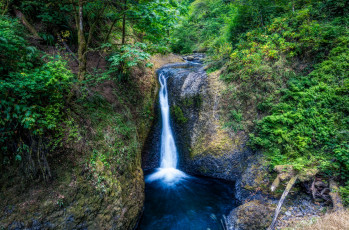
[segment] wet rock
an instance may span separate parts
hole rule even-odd
[[[174,68],[167,71],[168,77],[169,100],[171,108],[171,117],[173,124],[176,141],[180,157],[180,168],[188,173],[235,181],[240,175],[244,167],[246,157],[252,153],[246,146],[246,135],[228,132],[224,126],[224,121],[222,115],[224,109],[220,103],[225,84],[219,80],[219,74],[213,74],[208,77],[202,65],[186,63],[187,68],[183,70],[183,64],[181,69]]]
[[[272,204],[267,203],[263,203],[257,200],[253,200],[242,205],[232,211],[229,215],[227,219],[227,229],[232,230],[255,230],[266,229],[271,223],[276,206]]]
[[[192,60],[196,59],[192,56],[188,56],[187,58],[186,56],[186,60],[190,61],[194,61]]]
[[[246,160],[247,166],[243,169],[240,177],[237,182],[237,198],[241,201],[252,198],[256,200],[256,196],[260,193],[266,195],[270,195],[272,196],[277,194],[271,194],[270,188],[272,181],[271,171],[268,165],[262,155],[263,154],[256,154],[251,156]],[[262,197],[259,199],[263,199],[261,194]]]
[[[203,59],[205,58],[205,54],[203,53],[195,53],[193,54],[188,56],[184,56],[183,59],[186,61],[197,63],[202,63]]]

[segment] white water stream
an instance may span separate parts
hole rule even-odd
[[[162,124],[161,145],[160,153],[161,152],[160,166],[155,173],[152,174],[147,177],[147,182],[151,182],[156,180],[160,180],[167,184],[174,184],[180,181],[181,179],[189,177],[188,175],[181,171],[177,169],[178,161],[178,154],[174,139],[170,121],[170,110],[168,98],[167,81],[167,77],[162,71],[159,75],[159,81],[161,86],[159,94],[159,98],[161,111]]]

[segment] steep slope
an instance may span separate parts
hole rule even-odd
[[[132,72],[132,81],[128,83],[116,84],[112,81],[108,81],[92,89],[86,89],[85,96],[78,98],[71,106],[68,112],[70,118],[68,122],[62,125],[70,130],[65,139],[64,145],[49,159],[52,171],[54,175],[54,180],[48,183],[33,183],[23,188],[16,177],[2,178],[0,227],[11,229],[40,228],[53,229],[133,229],[137,222],[143,208],[144,192],[144,186],[143,173],[141,167],[141,150],[151,126],[153,114],[153,105],[157,90],[157,83],[154,70],[165,63],[179,61],[179,57],[171,56],[153,57],[154,69],[149,70],[135,68]]]

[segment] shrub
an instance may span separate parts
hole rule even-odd
[[[315,167],[321,169],[321,172],[345,181],[349,180],[349,137],[348,133],[349,127],[348,113],[349,99],[348,95],[349,90],[348,83],[349,54],[346,41],[343,46],[335,48],[331,53],[329,60],[317,65],[315,70],[307,77],[303,77],[290,80],[288,84],[288,89],[285,89],[279,103],[274,105],[271,110],[271,115],[267,116],[258,122],[256,135],[251,135],[252,143],[255,147],[263,148],[273,165],[291,164],[298,170]]]
[[[60,124],[64,119],[64,114],[65,104],[64,95],[67,95],[72,79],[72,74],[67,68],[67,63],[59,57],[46,57],[47,63],[38,58],[39,54],[37,50],[29,46],[20,32],[20,27],[17,22],[3,17],[0,20],[0,40],[5,42],[0,44],[1,54],[7,55],[5,59],[1,56],[0,97],[0,109],[1,113],[0,118],[0,145],[1,151],[0,160],[2,165],[10,165],[14,164],[20,166],[24,175],[31,177],[36,177],[40,171],[43,177],[47,178],[50,174],[50,172],[46,157],[53,144],[48,138],[51,135],[57,135],[61,129]],[[55,143],[59,142],[58,138]]]
[[[117,73],[119,81],[127,79],[129,72],[131,68],[137,65],[143,64],[145,63],[147,67],[151,67],[153,63],[147,63],[146,62],[150,59],[150,54],[144,51],[147,47],[146,44],[141,43],[137,43],[133,45],[125,45],[117,52],[110,56],[108,60],[110,63],[111,68],[109,72],[110,73]]]

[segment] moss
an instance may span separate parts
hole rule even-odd
[[[177,123],[182,124],[187,123],[188,121],[188,120],[184,115],[183,111],[182,110],[179,106],[175,105],[171,107],[171,115],[175,120]]]
[[[200,108],[203,102],[203,98],[202,98],[201,94],[196,94],[196,95],[188,97],[186,97],[182,99],[179,101],[180,105],[182,105],[184,107],[196,108]]]
[[[253,200],[246,203],[238,207],[237,212],[237,219],[236,224],[238,227],[238,229],[249,229],[254,230],[261,229],[266,229],[271,223],[274,211],[276,205],[272,205],[267,203],[261,203],[261,202],[257,200]]]
[[[206,132],[202,132],[191,150],[190,155],[193,158],[198,155],[206,154],[210,154],[214,156],[219,156],[226,153],[227,151],[229,152],[233,150],[231,147],[236,146],[233,142],[238,140],[236,139],[233,141],[228,134],[222,127],[217,127],[214,133],[209,134]]]

